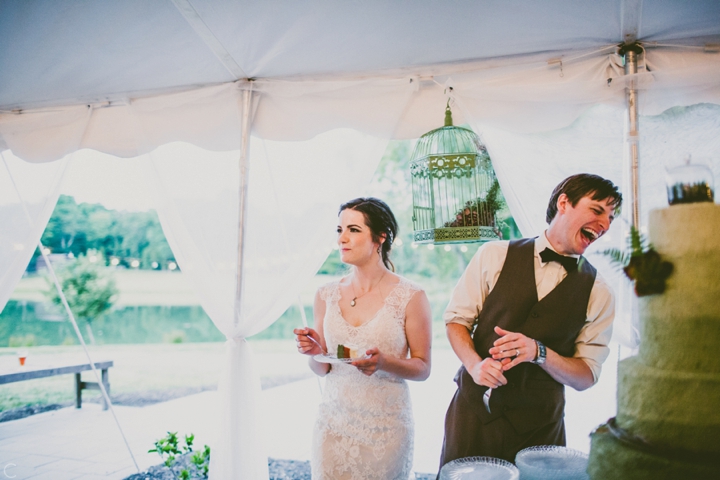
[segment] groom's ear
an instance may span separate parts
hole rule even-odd
[[[563,215],[566,211],[567,207],[570,203],[569,197],[564,193],[563,193],[558,197],[557,204],[557,212],[558,214],[563,213]]]

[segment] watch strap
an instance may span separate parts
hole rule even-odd
[[[535,341],[537,345],[537,353],[536,357],[531,363],[538,365],[541,365],[545,363],[546,359],[546,349],[545,345],[541,342],[537,340],[535,340]]]

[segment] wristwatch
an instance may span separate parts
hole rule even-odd
[[[535,341],[537,345],[537,355],[535,359],[530,362],[537,365],[541,365],[545,363],[546,359],[546,348],[544,344],[537,340],[535,340]]]

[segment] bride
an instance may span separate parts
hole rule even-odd
[[[318,375],[327,377],[313,435],[312,458],[312,479],[369,479],[408,479],[412,471],[414,425],[408,387],[405,380],[423,381],[430,375],[431,315],[428,299],[420,287],[395,273],[389,257],[392,242],[397,233],[397,222],[389,207],[381,200],[372,197],[355,199],[340,206],[337,240],[342,262],[353,266],[351,273],[339,280],[322,286],[315,296],[314,308],[315,328],[295,329],[299,352],[309,356],[309,367]],[[348,363],[327,363],[316,361],[313,356],[327,352],[336,354],[338,345],[355,346],[364,357]],[[322,345],[323,350],[308,337]]]

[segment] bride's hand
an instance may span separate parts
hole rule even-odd
[[[311,328],[306,328],[300,329],[294,329],[293,332],[296,336],[298,352],[305,355],[311,355],[311,356],[324,353],[318,344],[322,344],[319,334]],[[310,337],[318,342],[317,344],[307,337]]]
[[[353,361],[351,364],[356,367],[359,371],[368,376],[373,375],[376,371],[381,370],[385,360],[384,354],[381,353],[378,348],[371,348],[366,351],[366,355],[370,355],[370,358]]]

